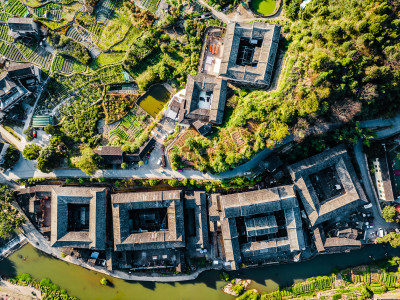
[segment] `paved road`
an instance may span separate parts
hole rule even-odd
[[[241,16],[239,13],[234,14],[234,16],[231,15],[229,16],[217,10],[212,6],[209,5],[206,1],[202,0],[197,0],[197,2],[201,5],[206,7],[210,10],[212,15],[217,19],[227,24],[230,22],[244,22],[261,21],[265,21],[273,19],[279,18],[282,12],[283,6],[283,2],[277,12],[277,13],[272,16],[266,17],[255,17],[249,18]]]
[[[356,160],[360,170],[362,179],[363,186],[368,198],[371,202],[373,204],[372,209],[373,214],[374,218],[374,229],[380,228],[384,228],[388,229],[394,227],[389,223],[388,223],[382,218],[381,214],[381,210],[378,198],[374,187],[373,186],[372,180],[368,169],[368,165],[366,156],[363,150],[363,146],[362,142],[359,142],[354,145],[354,149]]]

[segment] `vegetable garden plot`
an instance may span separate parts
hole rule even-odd
[[[6,12],[7,12],[13,16],[15,16],[26,17],[29,13],[28,9],[18,0],[6,0],[4,3]]]
[[[15,44],[21,51],[28,61],[41,66],[43,68],[44,68],[48,69],[51,62],[52,54],[48,52],[43,48],[39,46],[34,48],[30,48],[21,43],[15,43]]]
[[[9,30],[8,26],[4,24],[0,24],[0,39],[7,42],[12,42],[13,40],[8,34],[8,30]]]
[[[5,12],[0,12],[0,21],[5,22],[7,22],[12,16],[9,14]]]
[[[103,68],[98,70],[97,73],[100,78],[100,79],[103,84],[107,84],[122,83],[126,81],[124,79],[122,65],[119,65],[115,66],[105,67]]]
[[[62,5],[53,3],[47,3],[47,4],[38,8],[34,8],[33,11],[33,13],[37,16],[43,18],[46,12],[47,11],[52,12],[52,13],[57,11],[61,12],[62,10]]]
[[[26,62],[26,60],[22,54],[16,46],[12,44],[10,45],[0,41],[0,54],[4,55],[6,57],[11,60],[19,62]]]
[[[53,61],[51,68],[52,71],[62,71],[64,65],[64,61],[65,61],[64,57],[60,56],[56,56]]]
[[[122,140],[128,141],[132,141],[136,139],[144,130],[143,126],[141,125],[134,114],[130,112],[123,119],[119,121],[118,125],[108,132],[108,136],[110,140],[117,137],[121,139]]]

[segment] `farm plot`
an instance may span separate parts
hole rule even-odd
[[[53,61],[51,68],[52,71],[62,71],[65,59],[63,58],[65,57],[60,56],[56,56]]]
[[[98,38],[82,27],[78,26],[71,26],[67,31],[65,35],[84,45],[85,47],[89,48],[89,46]]]
[[[21,51],[28,61],[41,66],[43,68],[44,68],[48,69],[51,62],[52,54],[48,52],[43,48],[39,46],[38,47],[30,48],[20,43],[15,43],[15,44]]]
[[[4,24],[0,24],[0,39],[7,42],[12,42],[13,40],[8,34],[8,26]]]
[[[117,66],[113,66],[105,67],[103,68],[98,70],[97,73],[100,78],[101,82],[104,84],[109,84],[122,83],[126,81],[124,79],[122,65],[115,65]]]
[[[47,3],[46,5],[36,8],[33,9],[33,13],[38,17],[40,18],[44,18],[47,11],[48,12],[53,12],[57,11],[60,12],[60,16],[61,18],[61,14],[62,6],[61,5],[53,3]]]
[[[22,54],[16,46],[12,44],[10,45],[0,41],[0,54],[1,54],[6,57],[10,60],[20,62],[26,62],[26,60]]]
[[[154,14],[157,9],[160,2],[160,0],[141,0],[141,4],[147,9]]]
[[[103,30],[101,35],[99,38],[98,44],[103,50],[107,50],[124,40],[125,37],[130,29],[132,25],[131,19],[132,15],[131,11],[127,8],[123,6],[119,5],[115,9],[115,13],[112,14],[112,17]]]
[[[102,48],[108,49],[112,47],[114,45],[122,41],[127,33],[130,27],[127,25],[118,22],[112,21],[110,21],[104,29],[101,36],[99,40],[100,46],[104,45],[104,47]]]
[[[136,26],[131,26],[128,32],[122,41],[116,44],[112,47],[112,50],[117,51],[128,51],[136,39],[141,36],[142,31],[135,27]]]
[[[13,16],[25,17],[30,14],[29,13],[28,9],[18,0],[8,0],[4,1],[4,4],[6,12],[7,12]]]
[[[12,16],[9,14],[5,12],[0,12],[0,21],[5,22],[7,22]]]
[[[105,23],[112,13],[113,12],[113,8],[116,2],[116,0],[103,0],[98,4],[98,8],[96,10],[96,19],[98,22]]]
[[[125,141],[134,141],[144,130],[143,125],[138,121],[136,116],[132,113],[130,112],[121,120],[116,124],[113,124],[112,129],[114,126],[114,129],[108,131],[108,137],[111,142],[114,138],[118,138]]]
[[[129,95],[108,95],[104,98],[102,102],[102,106],[104,110],[106,124],[111,124],[123,118],[130,110],[138,98],[136,94],[131,94]]]

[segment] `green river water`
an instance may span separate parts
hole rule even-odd
[[[0,263],[0,274],[10,276],[26,272],[39,279],[46,277],[68,291],[70,295],[76,296],[82,300],[121,299],[150,300],[154,299],[175,300],[189,299],[193,300],[234,299],[220,291],[224,284],[219,280],[218,271],[211,271],[201,274],[198,279],[189,282],[175,283],[130,282],[105,276],[111,281],[112,286],[101,286],[99,281],[104,275],[51,257],[37,250],[28,244]],[[331,273],[334,267],[343,268],[371,262],[370,255],[376,259],[384,259],[387,251],[389,256],[400,255],[400,251],[386,246],[378,245],[364,247],[360,250],[342,254],[322,255],[308,261],[241,270],[240,272],[231,272],[232,277],[248,278],[254,280],[251,287],[263,291],[274,291],[280,286],[285,286],[309,277]]]

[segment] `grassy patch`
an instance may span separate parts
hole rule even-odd
[[[114,64],[122,62],[125,56],[125,53],[103,53],[99,55],[94,62],[95,65],[97,65],[97,67],[104,66],[112,64]]]
[[[103,30],[98,42],[98,46],[105,50],[110,48],[120,42],[123,41],[129,30],[131,26],[131,14],[127,8],[122,7],[116,11],[111,19]]]
[[[136,26],[131,26],[128,32],[122,41],[116,44],[112,47],[112,50],[117,51],[125,51],[129,50],[134,41],[140,36],[142,31],[135,27]]]
[[[272,14],[275,10],[276,4],[277,6],[277,1],[275,0],[252,0],[251,2],[251,6],[253,10],[259,13],[264,15],[268,15]]]
[[[122,65],[115,65],[117,66],[113,66],[105,67],[97,71],[97,73],[101,80],[103,84],[108,84],[121,83],[125,82],[123,75],[123,72]]]

